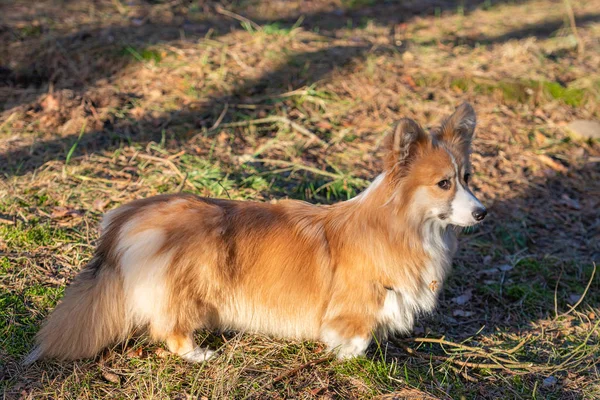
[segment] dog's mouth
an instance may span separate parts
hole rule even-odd
[[[473,216],[473,217],[466,220],[455,220],[450,213],[441,213],[437,215],[438,220],[448,225],[453,225],[459,227],[466,228],[478,225],[483,222],[485,217],[477,217]]]

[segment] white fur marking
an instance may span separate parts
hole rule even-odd
[[[436,217],[435,211],[422,225],[422,245],[430,260],[425,265],[415,286],[397,286],[387,292],[383,306],[380,311],[378,320],[379,324],[378,332],[384,337],[394,332],[407,333],[412,329],[417,314],[432,312],[437,302],[437,296],[451,263],[452,256],[456,249],[456,238],[453,231],[449,228],[447,224]]]
[[[473,225],[477,222],[472,214],[477,209],[484,208],[477,198],[467,189],[460,183],[458,166],[454,157],[450,152],[446,150],[450,157],[456,173],[456,183],[457,187],[454,199],[451,204],[452,212],[448,219],[448,223],[459,226],[468,226]]]
[[[478,222],[474,219],[473,213],[475,210],[483,208],[483,206],[475,196],[462,186],[457,179],[457,191],[451,204],[452,212],[449,218],[449,223],[460,226],[468,226],[473,225]]]
[[[383,307],[380,312],[379,316],[379,320],[382,327],[384,336],[386,336],[390,333],[407,333],[411,331],[414,323],[414,310],[408,308],[402,298],[402,294],[393,290],[387,290],[387,291]]]
[[[151,322],[163,330],[168,331],[173,322],[167,309],[168,299],[168,291],[165,280],[165,272],[171,260],[171,254],[167,253],[156,256],[157,252],[164,243],[164,231],[157,229],[148,229],[135,233],[131,233],[138,221],[134,219],[123,226],[120,236],[120,242],[117,246],[117,251],[121,255],[120,264],[123,277],[127,308],[136,324],[142,324]]]
[[[366,190],[365,190],[355,197],[349,200],[350,202],[357,201],[360,203],[364,202],[382,183],[385,177],[385,173],[381,173],[381,174],[377,176],[373,182],[368,186]]]
[[[337,332],[331,329],[323,329],[320,340],[327,344],[329,350],[335,352],[339,359],[343,359],[363,355],[365,352],[371,340],[370,338],[363,338],[358,336],[348,339],[344,339],[339,336]]]

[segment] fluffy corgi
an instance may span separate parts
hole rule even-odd
[[[323,341],[340,358],[363,355],[374,334],[383,337],[394,332],[409,333],[417,315],[432,310],[456,248],[456,227],[471,226],[483,220],[487,211],[469,189],[470,164],[469,155],[476,122],[474,109],[465,103],[428,134],[412,119],[400,119],[384,140],[384,170],[364,192],[348,201],[322,206],[289,200],[274,204],[203,198],[187,194],[159,196],[132,202],[107,213],[101,224],[101,236],[93,258],[79,273],[36,337],[36,345],[24,362],[28,364],[40,358],[76,359],[93,357],[106,346],[125,339],[134,329],[145,328],[152,340],[165,342],[170,351],[191,362],[205,362],[214,352],[196,345],[192,333],[199,328],[263,333],[280,337]]]

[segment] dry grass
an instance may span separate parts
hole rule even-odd
[[[3,3],[0,30],[0,327],[0,386],[6,398],[400,398],[599,398],[599,283],[593,262],[600,258],[600,143],[569,137],[564,125],[575,119],[600,119],[600,1],[572,2],[578,30],[574,36],[562,1],[421,2],[335,1],[255,1],[234,3],[108,1]],[[412,336],[374,345],[368,357],[344,362],[333,361],[318,343],[299,343],[256,336],[199,332],[198,339],[219,350],[219,358],[203,365],[189,365],[138,338],[95,359],[73,363],[41,363],[25,370],[18,365],[41,321],[60,297],[65,285],[90,257],[102,212],[136,198],[181,190],[204,195],[259,200],[293,197],[319,203],[338,201],[358,193],[377,174],[380,164],[376,148],[391,121],[406,115],[430,126],[464,100],[474,104],[480,119],[473,158],[475,190],[492,211],[489,222],[466,234],[436,314],[421,319]]]

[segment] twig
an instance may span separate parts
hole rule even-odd
[[[5,121],[0,124],[0,132],[4,127],[4,126],[8,124],[17,114],[16,112],[13,112]]]
[[[315,174],[329,177],[335,179],[341,178],[341,176],[333,173],[317,169],[317,168],[307,166],[295,163],[282,160],[266,159],[252,159],[251,162],[258,162],[291,167],[294,169],[304,170]]]
[[[228,198],[231,200],[231,197],[228,192],[226,188],[222,185],[221,180],[218,180],[217,183],[225,192]]]
[[[296,374],[300,371],[305,368],[325,362],[332,359],[333,357],[331,354],[327,356],[316,360],[310,361],[299,366],[280,375],[273,379],[272,384],[274,384],[292,376]]]
[[[558,278],[555,286],[554,297],[554,303],[555,319],[558,318],[558,303],[557,296],[558,288],[562,275],[564,271],[564,267],[565,266],[561,265],[561,271]]]
[[[152,161],[158,162],[162,163],[166,165],[179,176],[182,181],[182,185],[188,185],[191,189],[196,190],[195,186],[187,180],[187,174],[184,175],[177,167],[173,162],[168,159],[164,159],[162,158],[144,154],[137,154],[137,158],[138,157]]]
[[[216,124],[205,133],[207,135],[214,133],[219,128],[231,128],[248,126],[253,125],[257,125],[269,123],[278,122],[283,123],[288,125],[294,130],[309,138],[314,141],[316,141],[322,145],[326,144],[316,135],[307,129],[300,125],[292,121],[287,118],[280,116],[271,116],[267,117],[258,119],[243,121],[232,122],[218,125]]]
[[[176,190],[176,193],[181,193],[187,181],[188,175],[188,174],[186,171],[184,178],[180,184],[178,186]]]
[[[585,297],[593,281],[597,268],[596,264],[597,263],[593,262],[594,269],[593,270],[591,276],[585,289],[583,293],[577,302],[566,312],[561,315],[565,316],[569,314],[577,308],[581,303]]]
[[[455,356],[446,357],[446,356],[423,354],[397,341],[393,341],[398,345],[406,352],[411,355],[413,355],[423,359],[432,359],[445,362],[465,367],[480,369],[501,369],[512,372],[519,369],[530,369],[534,365],[531,363],[508,363],[504,364],[498,363],[493,363],[471,362],[458,360],[454,358]],[[479,354],[473,356],[485,357],[485,354],[481,355]],[[488,358],[491,358],[492,354],[487,354]]]
[[[577,29],[576,22],[573,9],[570,0],[564,0],[565,8],[569,19],[571,30],[576,39],[577,43],[578,54],[580,57],[583,56],[585,50],[583,41],[579,34]]]
[[[453,366],[449,366],[449,368],[453,370],[456,373],[460,375],[465,379],[470,382],[474,382],[474,383],[478,382],[478,380],[468,375],[466,371]]]
[[[530,339],[532,335],[530,334],[528,334],[521,342],[511,349],[507,350],[506,353],[509,354],[513,354],[523,347],[526,342]]]
[[[223,15],[228,16],[242,22],[245,22],[249,24],[255,29],[261,32],[262,28],[262,27],[253,21],[245,17],[225,9],[221,6],[220,5],[216,5],[215,10],[219,13]]]
[[[175,154],[171,155],[166,158],[169,160],[173,160],[178,158],[186,153],[186,151],[184,150],[181,151]]]
[[[222,121],[229,107],[229,105],[230,104],[226,103],[221,113],[218,118],[213,125],[209,130],[210,131],[215,130],[218,128]]]
[[[128,14],[127,13],[127,9],[123,6],[119,0],[114,0],[112,1],[119,14],[124,15]]]
[[[138,154],[138,157],[152,161],[154,161],[162,163],[168,166],[172,170],[182,179],[184,179],[184,175],[177,167],[172,161],[158,157],[142,154]]]
[[[458,343],[451,342],[443,339],[427,338],[415,338],[411,340],[416,342],[429,343],[436,343],[442,345],[446,345],[454,347],[458,350],[471,352],[473,356],[477,356],[492,359],[497,362],[501,362],[509,364],[515,364],[515,361],[497,355],[498,351],[487,352],[482,349],[463,345]],[[463,356],[468,354],[462,354]]]
[[[447,345],[451,346],[467,351],[473,351],[477,352],[482,350],[480,349],[448,341],[443,339],[427,338],[413,338],[409,340],[419,343],[434,343]]]
[[[98,178],[80,175],[70,175],[70,176],[78,179],[84,181],[93,181],[107,183],[111,184],[120,183],[128,183],[131,181],[129,180],[122,180],[110,179]]]

